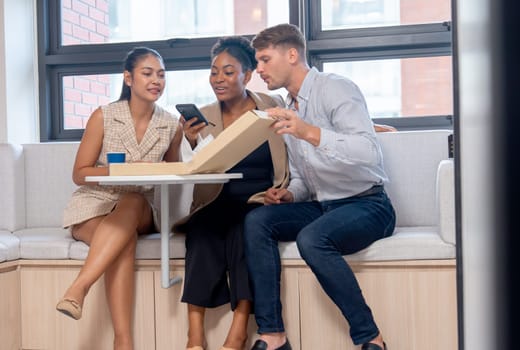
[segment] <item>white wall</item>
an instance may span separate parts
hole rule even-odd
[[[464,349],[483,350],[497,349],[496,318],[497,296],[495,292],[497,287],[495,230],[497,229],[495,213],[494,178],[497,170],[495,166],[498,157],[493,131],[493,120],[498,112],[496,101],[491,93],[493,86],[493,66],[497,59],[493,49],[493,42],[498,41],[497,37],[493,37],[496,24],[491,17],[491,7],[496,0],[458,0],[458,21],[460,92],[460,134],[461,224],[462,248],[464,328]]]
[[[39,141],[39,133],[37,67],[37,52],[35,24],[35,0],[0,0],[0,7],[0,142],[27,143]]]
[[[7,117],[6,94],[6,66],[5,49],[5,45],[0,45],[0,143],[7,142]],[[1,0],[0,5],[0,43],[5,43],[5,39],[4,2],[5,1]]]

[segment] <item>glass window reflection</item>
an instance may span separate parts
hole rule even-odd
[[[242,35],[253,34],[268,26],[289,21],[289,1],[271,0],[254,0],[250,1],[234,0],[196,0],[192,1],[176,0],[116,0],[88,2],[77,0],[61,0],[61,35],[62,45],[92,44],[141,41],[164,40],[177,37],[187,38],[214,37],[237,34]]]
[[[452,66],[451,57],[434,57],[382,60],[347,62],[336,62],[324,63],[323,68],[325,72],[333,72],[347,77],[358,85],[365,96],[370,114],[372,118],[381,118],[415,116],[449,115],[453,114],[452,82]]]

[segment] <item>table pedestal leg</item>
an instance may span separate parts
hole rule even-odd
[[[170,279],[169,256],[169,238],[170,234],[169,211],[169,184],[160,184],[161,198],[161,267],[161,271],[162,275],[161,282],[163,288],[168,288],[177,283],[181,282],[182,278],[178,276]]]

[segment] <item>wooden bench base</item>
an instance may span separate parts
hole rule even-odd
[[[55,304],[77,274],[83,262],[72,260],[20,260],[0,264],[0,335],[3,350],[22,349],[112,349],[112,330],[102,279],[93,286],[85,302],[82,320],[74,321],[55,311]],[[457,349],[457,317],[455,260],[418,260],[411,261],[373,262],[351,263],[372,311],[390,349],[408,350],[425,349]],[[334,305],[324,293],[309,268],[300,260],[283,260],[282,295],[287,333],[295,350],[328,349],[356,350],[348,334],[348,325]],[[165,290],[161,286],[160,260],[138,260],[136,266],[135,350],[185,349],[187,329],[187,309],[185,304],[180,302],[182,283]],[[232,316],[228,304],[208,311],[206,317],[208,349],[217,349],[223,344]],[[171,273],[183,276],[184,260],[171,260]],[[249,345],[257,338],[255,320],[251,315]]]

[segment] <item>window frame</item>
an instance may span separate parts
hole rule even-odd
[[[216,39],[215,37],[187,39],[181,38],[173,38],[168,40],[60,46],[61,29],[60,0],[42,0],[37,3],[38,52],[40,121],[40,141],[78,141],[84,133],[82,129],[64,130],[63,125],[63,92],[62,79],[63,75],[113,74],[121,72],[121,55],[136,46],[143,45],[156,49],[162,54],[167,70],[207,69],[210,64],[210,50]],[[440,56],[453,56],[451,22],[348,29],[321,31],[321,0],[289,0],[289,22],[299,26],[307,39],[308,58],[309,64],[322,70],[324,62],[351,61]],[[381,118],[373,121],[395,126],[402,130],[453,128],[453,116],[408,116],[404,118]]]
[[[452,21],[433,23],[361,28],[356,28],[322,31],[321,14],[321,0],[306,2],[307,10],[310,14],[307,24],[307,47],[309,64],[316,67],[322,72],[324,63],[330,62],[372,60],[385,59],[396,59],[447,56],[453,56],[452,43]],[[432,116],[409,116],[397,118],[373,118],[373,122],[393,126],[400,130],[453,129],[453,115],[434,115]]]

